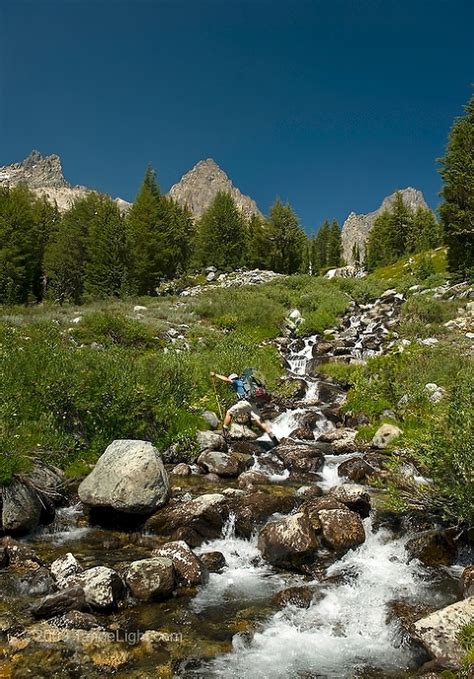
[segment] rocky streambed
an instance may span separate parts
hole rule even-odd
[[[384,429],[370,446],[356,442],[357,421],[340,411],[345,397],[344,385],[317,375],[321,361],[358,361],[396,347],[396,323],[402,296],[389,290],[374,304],[350,308],[340,327],[325,335],[294,339],[291,334],[278,340],[293,394],[272,401],[266,412],[281,443],[273,448],[269,440],[252,438],[244,422],[235,425],[230,441],[215,430],[199,435],[200,452],[194,465],[179,464],[165,471],[151,445],[138,442],[115,442],[79,490],[80,497],[72,493],[66,505],[56,509],[54,520],[21,538],[4,537],[0,551],[0,677],[94,677],[112,673],[118,677],[325,677],[329,678],[410,677],[433,656],[445,659],[437,668],[458,662],[454,628],[472,616],[474,585],[471,551],[457,533],[389,512],[378,480],[387,474],[384,447],[396,431]],[[414,469],[407,471],[418,484],[428,482]],[[298,313],[292,313],[290,331],[299,323]],[[419,675],[438,676],[432,665]],[[127,463],[127,455],[135,460],[134,472]]]

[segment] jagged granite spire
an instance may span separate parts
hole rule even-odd
[[[88,194],[91,190],[83,186],[73,186],[66,181],[63,174],[60,157],[56,154],[45,156],[34,149],[23,161],[0,167],[0,186],[16,186],[22,183],[39,196],[44,197],[52,203],[56,203],[60,211],[67,211],[76,199],[81,198]],[[115,200],[124,213],[131,205],[119,198]]]
[[[383,212],[391,207],[395,199],[397,191],[392,194],[384,198],[379,208],[371,213],[365,214],[356,214],[352,211],[345,221],[342,228],[342,235],[343,257],[346,263],[350,265],[354,265],[353,252],[354,245],[358,245],[361,256],[363,258],[366,243],[369,233],[377,217]],[[405,189],[399,190],[403,198],[404,204],[411,209],[415,210],[419,207],[428,208],[423,196],[422,192],[411,187]]]
[[[183,176],[181,180],[170,189],[169,195],[181,205],[187,205],[195,219],[199,219],[212,202],[218,192],[223,191],[231,194],[237,207],[246,218],[261,214],[254,200],[247,196],[242,194],[239,189],[234,186],[229,178],[213,159],[207,159],[199,162],[188,172]]]

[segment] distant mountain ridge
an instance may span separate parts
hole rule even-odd
[[[180,181],[171,187],[169,194],[175,201],[182,205],[187,205],[195,219],[199,219],[215,198],[218,192],[225,192],[231,195],[238,209],[247,219],[254,215],[262,216],[256,203],[252,198],[241,193],[239,189],[235,187],[227,175],[213,159],[201,160],[188,172],[182,177]]]
[[[350,265],[354,264],[353,250],[355,245],[358,247],[361,255],[363,257],[366,241],[377,217],[392,206],[398,191],[395,192],[384,198],[379,208],[374,211],[367,214],[356,214],[352,211],[343,224],[341,238],[342,238],[343,256],[346,263]],[[402,195],[404,204],[409,208],[415,210],[419,207],[429,209],[422,192],[411,187],[399,190]]]
[[[23,161],[0,167],[0,186],[24,184],[39,196],[45,196],[49,202],[56,202],[61,213],[68,210],[76,199],[84,197],[93,190],[84,186],[72,186],[64,177],[60,157],[56,154],[45,156],[34,149]],[[199,162],[170,189],[169,195],[181,205],[187,205],[195,220],[199,219],[212,202],[219,191],[230,193],[237,207],[246,218],[261,214],[254,200],[240,191],[212,158]],[[133,205],[120,198],[114,199],[124,213]]]
[[[39,196],[43,196],[51,203],[56,203],[61,212],[67,211],[77,199],[84,197],[94,190],[80,185],[72,186],[64,177],[60,157],[56,154],[45,156],[34,149],[25,160],[0,167],[0,186],[15,186],[23,184]],[[120,198],[114,199],[122,211],[126,211],[131,204]]]

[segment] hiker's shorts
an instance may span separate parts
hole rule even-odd
[[[256,406],[251,403],[247,400],[244,399],[237,402],[237,403],[230,407],[228,411],[232,416],[240,414],[249,414],[253,420],[260,422],[261,420],[261,415],[259,411]]]

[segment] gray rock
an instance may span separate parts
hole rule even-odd
[[[464,598],[474,597],[474,565],[470,565],[464,569],[463,573],[461,577],[461,588],[462,594]]]
[[[414,623],[413,627],[416,636],[421,642],[429,653],[435,658],[445,658],[460,663],[466,653],[459,640],[459,634],[462,628],[474,619],[474,597],[470,597],[433,613]]]
[[[231,453],[210,450],[202,452],[198,459],[198,464],[206,470],[207,472],[216,474],[223,477],[235,477],[245,470],[245,463],[235,455]]]
[[[343,251],[343,259],[350,265],[354,265],[353,249],[356,244],[359,248],[361,257],[363,257],[365,245],[367,239],[377,217],[383,212],[391,207],[395,200],[396,192],[385,198],[379,208],[373,212],[366,214],[357,215],[352,212],[345,221],[341,232]],[[409,187],[400,191],[405,205],[411,209],[415,209],[418,207],[428,208],[421,191]]]
[[[261,215],[254,200],[244,195],[235,187],[222,169],[211,158],[199,162],[171,188],[169,194],[176,202],[189,208],[194,218],[198,220],[213,201],[218,192],[225,192],[231,195],[238,210],[248,219],[253,215]]]
[[[200,557],[202,563],[209,573],[220,573],[226,565],[226,561],[224,556],[221,552],[217,551],[207,552],[201,554]]]
[[[181,540],[167,543],[161,547],[152,552],[152,557],[166,557],[172,561],[178,583],[187,586],[194,586],[200,584],[204,581],[205,570],[201,561],[185,542]]]
[[[171,558],[159,557],[154,557],[132,562],[125,574],[125,581],[134,596],[138,599],[146,601],[156,599],[163,599],[168,598],[172,594],[175,584],[175,578],[173,564]]]
[[[214,430],[218,428],[220,423],[219,419],[216,413],[212,411],[208,410],[205,410],[202,414],[203,419],[205,420],[212,430]]]
[[[108,610],[116,607],[119,600],[123,595],[124,591],[124,585],[122,579],[116,571],[110,568],[102,566],[98,566],[84,571],[69,581],[79,584],[83,588],[87,604],[98,610]]]
[[[344,505],[349,509],[359,514],[363,517],[367,517],[370,513],[371,505],[370,496],[366,488],[360,485],[347,483],[331,488],[328,494],[329,497]]]
[[[351,548],[355,547],[361,544],[365,541],[365,533],[363,525],[359,515],[346,509],[334,509],[330,510],[322,510],[317,514],[321,525],[323,543],[329,548],[340,553],[345,553]]]
[[[258,547],[265,559],[275,565],[291,567],[300,563],[308,558],[313,557],[318,548],[319,543],[312,525],[307,515],[300,512],[277,521],[269,523],[261,530],[258,539]]]
[[[3,529],[6,533],[17,534],[24,534],[36,528],[39,524],[42,510],[42,506],[37,493],[28,486],[19,481],[13,481],[9,486],[5,486],[2,490],[3,503],[2,506],[2,525]]]
[[[52,617],[56,615],[60,615],[70,610],[82,611],[87,607],[84,590],[81,586],[75,585],[49,595],[45,597],[38,602],[32,605],[31,610],[32,614],[36,617]]]
[[[170,491],[168,476],[159,452],[151,443],[145,441],[125,440],[117,440],[110,445],[99,459],[94,469],[79,486],[79,496],[82,502],[91,507],[110,508],[117,511],[133,514],[144,515],[151,513],[168,502]]]
[[[401,429],[395,425],[387,424],[383,424],[377,431],[374,436],[372,440],[372,445],[378,449],[382,449],[386,448],[389,444],[397,438],[403,433]]]
[[[51,563],[50,569],[52,574],[56,581],[59,588],[66,587],[69,579],[83,572],[83,569],[79,562],[72,553],[68,552],[64,556],[60,557]]]
[[[172,475],[179,476],[187,477],[187,476],[191,475],[191,468],[188,464],[184,463],[180,463],[174,467],[171,472]]]
[[[196,439],[198,446],[199,451],[202,452],[206,450],[220,451],[227,452],[227,444],[222,434],[216,432],[210,431],[198,431],[196,434]]]

